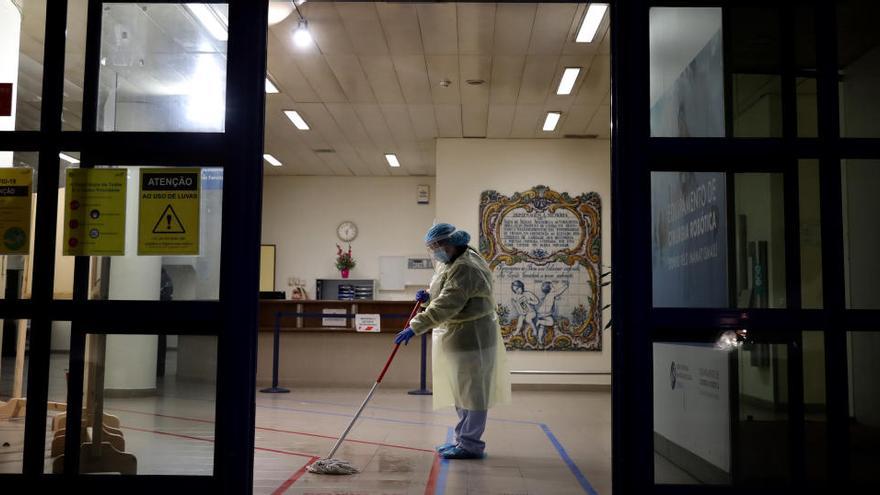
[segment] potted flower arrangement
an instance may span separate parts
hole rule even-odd
[[[355,267],[356,263],[352,256],[352,250],[350,244],[349,244],[347,252],[343,250],[341,246],[337,243],[337,249],[336,268],[340,271],[342,278],[348,278],[351,269]]]

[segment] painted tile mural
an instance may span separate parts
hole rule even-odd
[[[496,307],[507,349],[524,350],[556,350],[601,351],[601,297],[600,284],[601,254],[600,219],[601,203],[598,194],[594,192],[572,196],[565,192],[560,193],[545,186],[537,186],[509,197],[494,191],[483,191],[480,202],[480,251],[489,263],[494,275]]]

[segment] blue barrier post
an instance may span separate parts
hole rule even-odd
[[[261,389],[260,392],[265,393],[289,393],[290,390],[278,386],[279,362],[280,332],[280,327],[282,315],[280,312],[276,314],[274,329],[273,358],[272,387]]]
[[[427,350],[427,343],[428,333],[426,333],[421,336],[421,352],[420,375],[420,389],[408,391],[408,394],[413,395],[432,395],[432,391],[426,388],[426,372]]]

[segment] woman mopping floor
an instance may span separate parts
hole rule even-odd
[[[433,328],[432,349],[433,403],[435,409],[454,405],[459,417],[453,442],[436,447],[440,456],[447,459],[479,459],[484,457],[485,443],[481,438],[485,429],[488,409],[494,405],[510,402],[511,390],[504,343],[495,311],[492,273],[486,262],[476,250],[468,246],[470,235],[445,222],[432,227],[425,236],[425,243],[439,265],[427,292],[419,291],[417,301],[427,305],[423,311],[412,318],[408,327],[395,336],[395,344],[406,343],[414,336],[424,334]]]
[[[511,391],[504,344],[496,316],[492,285],[492,274],[485,260],[469,245],[470,235],[464,231],[456,231],[454,226],[444,223],[433,226],[425,236],[425,241],[438,265],[428,291],[418,291],[417,301],[427,307],[417,315],[418,305],[413,309],[407,327],[395,336],[395,346],[377,380],[344,432],[339,438],[328,455],[308,466],[307,471],[318,474],[354,474],[359,471],[348,462],[332,458],[380,384],[401,343],[407,344],[411,338],[433,329],[432,341],[433,403],[435,409],[454,405],[459,417],[453,442],[436,447],[440,456],[447,459],[479,459],[484,457],[485,443],[481,439],[486,425],[488,409],[494,405],[510,401]]]

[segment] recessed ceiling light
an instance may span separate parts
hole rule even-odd
[[[390,167],[396,168],[400,167],[400,164],[396,155],[394,154],[390,154],[386,153],[384,156]]]
[[[216,39],[220,41],[228,41],[228,34],[225,19],[212,8],[206,4],[186,3],[185,6],[196,18],[209,33]]]
[[[69,155],[62,152],[63,153],[59,153],[59,158],[60,158],[65,161],[72,164],[77,164],[81,161]]]
[[[273,166],[278,167],[282,166],[282,163],[273,156],[274,155],[268,154],[264,154],[263,156],[265,161],[269,163],[269,164]]]
[[[557,90],[557,95],[570,95],[581,69],[576,67],[565,68]]]
[[[302,130],[309,130],[310,128],[306,122],[300,115],[297,111],[289,110],[285,110],[284,112],[297,129]]]
[[[596,3],[591,3],[588,8],[576,37],[576,42],[581,43],[592,43],[600,25],[608,8],[608,4]]]
[[[548,112],[545,119],[542,130],[546,132],[550,132],[554,131],[559,121],[561,116],[561,112]]]
[[[278,89],[272,81],[267,77],[265,81],[265,92],[269,94],[275,94],[280,93]]]

